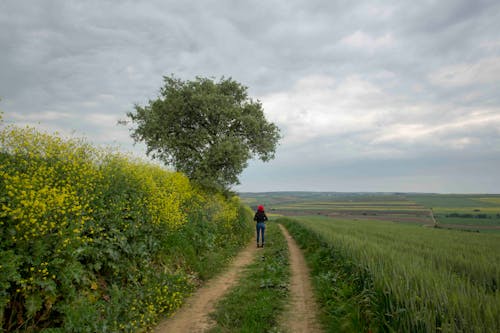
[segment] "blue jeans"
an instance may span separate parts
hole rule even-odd
[[[260,244],[264,244],[265,224],[264,222],[259,222],[256,224],[257,238],[257,245],[259,242],[260,234],[262,237],[262,243]]]

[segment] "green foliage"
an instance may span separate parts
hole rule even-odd
[[[500,279],[500,235],[475,234],[406,225],[394,223],[344,220],[315,217],[305,217],[287,223],[291,233],[300,239],[294,232],[295,223],[318,239],[320,243],[333,249],[331,256],[336,259],[332,267],[341,267],[341,272],[348,273],[348,278],[341,274],[343,281],[351,281],[349,276],[354,276],[356,281],[348,282],[368,297],[366,310],[359,312],[365,320],[360,322],[373,331],[436,331],[497,332],[500,328],[500,300],[498,286]],[[335,302],[335,297],[330,301]]]
[[[7,127],[0,130],[0,330],[8,332],[47,329],[54,332],[133,332],[151,327],[162,316],[171,314],[201,281],[212,274],[206,262],[220,269],[232,254],[251,237],[251,211],[242,207],[237,197],[227,199],[221,195],[208,194],[194,187],[184,175],[167,171],[159,167],[115,153],[96,149],[80,140],[66,140],[28,128]]]
[[[205,78],[198,77],[192,81],[183,81],[172,76],[165,77],[160,96],[145,106],[135,105],[135,112],[129,112],[127,115],[136,126],[132,131],[132,136],[136,142],[141,141],[146,143],[148,153],[184,173],[191,179],[207,188],[226,191],[230,185],[238,183],[238,176],[247,165],[247,160],[256,155],[263,161],[272,160],[279,137],[279,129],[265,119],[261,103],[250,99],[247,94],[247,88],[235,81],[223,78],[218,82]]]
[[[268,332],[279,331],[278,319],[287,301],[289,280],[290,275],[287,242],[276,224],[271,222],[266,225],[266,247],[257,251],[256,258],[252,264],[245,269],[245,274],[239,281],[238,285],[231,290],[217,305],[216,311],[210,315],[218,322],[211,332]]]

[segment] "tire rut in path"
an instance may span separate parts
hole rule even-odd
[[[255,239],[253,239],[246,248],[241,251],[232,262],[228,269],[215,278],[211,280],[204,286],[187,299],[186,303],[170,318],[160,323],[153,332],[160,333],[165,333],[172,332],[181,333],[185,332],[194,333],[199,333],[204,332],[211,328],[214,324],[208,315],[213,311],[216,303],[238,280],[244,268],[253,261],[255,253]]]
[[[278,224],[287,241],[290,254],[290,268],[291,272],[290,289],[290,302],[287,306],[285,313],[282,318],[283,326],[290,333],[300,332],[317,333],[322,332],[321,327],[316,317],[317,313],[317,308],[309,276],[309,270],[304,257],[300,249],[295,241],[290,235],[284,226],[280,224]]]

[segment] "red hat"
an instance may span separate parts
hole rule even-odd
[[[263,205],[259,205],[258,207],[258,211],[264,211],[264,206]]]

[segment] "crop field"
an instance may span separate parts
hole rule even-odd
[[[477,228],[480,230],[500,230],[500,195],[410,195],[409,199],[427,208],[432,208],[435,217],[439,224],[444,227],[469,229]]]
[[[303,249],[310,265],[324,324],[331,331],[470,332],[500,332],[500,294],[498,287],[500,274],[500,195],[379,194],[310,193],[286,194],[273,193],[265,195],[241,194],[242,200],[251,206],[253,202],[265,205],[268,211],[281,216],[277,221],[284,224]],[[436,220],[438,228],[424,227],[434,225],[433,216]]]
[[[373,331],[393,331],[500,332],[500,293],[498,289],[500,278],[500,235],[464,232],[431,228],[423,228],[419,225],[367,220],[335,219],[323,216],[300,216],[292,219],[279,218],[304,247],[311,260],[318,256],[310,248],[316,243],[323,244],[318,251],[323,252],[328,251],[313,270],[318,295],[326,317],[338,327],[355,327]],[[347,308],[345,294],[354,299],[350,301],[356,309],[358,326],[352,326],[353,319],[349,317],[331,319]],[[335,291],[349,280],[356,286]],[[328,268],[329,262],[333,262],[332,269]]]
[[[271,214],[286,216],[318,215],[341,219],[390,221],[404,223],[412,223],[433,226],[437,223],[438,227],[474,231],[500,231],[500,195],[453,195],[431,194],[381,193],[345,193],[311,192],[278,192],[274,193],[242,193],[241,197],[246,204],[252,206],[263,203]]]

